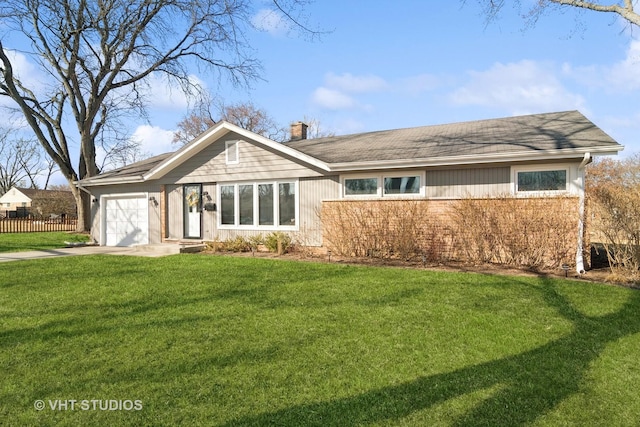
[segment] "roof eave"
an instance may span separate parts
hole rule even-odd
[[[222,122],[202,134],[190,143],[186,145],[143,175],[144,181],[161,178],[174,168],[178,166],[208,146],[210,142],[215,141],[229,132],[233,132],[258,143],[266,146],[276,151],[287,155],[322,170],[329,171],[329,166],[316,158],[262,136],[249,131],[227,122]]]
[[[607,146],[573,149],[543,150],[530,153],[515,153],[511,152],[502,154],[478,155],[450,156],[434,158],[412,159],[406,159],[379,161],[346,162],[334,163],[329,164],[331,171],[337,172],[350,171],[358,171],[376,169],[390,169],[463,165],[487,163],[502,163],[556,159],[556,160],[582,157],[585,153],[589,153],[593,155],[615,155],[625,148],[620,145],[616,147]]]
[[[121,177],[105,178],[100,178],[96,179],[88,178],[90,179],[76,181],[75,183],[83,187],[92,186],[99,186],[117,184],[122,184],[137,183],[144,182],[144,177],[141,175],[134,176]]]

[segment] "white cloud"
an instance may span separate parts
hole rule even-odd
[[[186,110],[189,106],[189,99],[180,86],[175,81],[167,79],[164,75],[152,74],[147,80],[147,97],[150,108],[166,108],[180,110]],[[198,87],[206,88],[206,84],[198,77],[194,75],[189,75],[190,83]]]
[[[390,87],[385,80],[380,77],[373,75],[356,76],[349,73],[345,73],[341,75],[337,75],[333,73],[327,73],[325,77],[324,85],[315,89],[311,97],[312,103],[319,107],[333,110],[350,109],[359,109],[367,111],[373,110],[372,106],[358,101],[351,95],[356,94],[361,95],[378,92],[388,89]]]
[[[389,87],[386,81],[380,77],[373,75],[357,76],[347,73],[340,75],[330,73],[325,76],[325,84],[329,87],[338,90],[350,93],[365,93],[381,91]]]
[[[12,65],[14,76],[21,80],[22,84],[37,94],[43,90],[46,81],[46,77],[24,54],[11,50],[4,50]],[[19,118],[17,123],[8,117],[4,116],[1,120],[3,126],[16,127],[26,126],[26,122]],[[17,104],[7,97],[0,97],[0,107],[16,108]]]
[[[46,80],[44,75],[24,54],[14,51],[5,49],[5,53],[11,62],[14,75],[28,88],[37,93],[41,89],[43,88]]]
[[[632,40],[626,53],[626,57],[622,60],[610,66],[601,66],[595,65],[580,67],[572,67],[566,64],[563,68],[563,71],[566,75],[571,77],[583,84],[592,87],[602,87],[609,91],[625,93],[640,90],[640,40]]]
[[[527,60],[506,64],[496,63],[487,71],[469,71],[470,79],[468,83],[451,94],[450,99],[452,103],[459,105],[474,105],[503,108],[514,114],[524,114],[543,111],[549,111],[571,109],[579,109],[584,110],[584,99],[579,95],[572,93],[565,88],[556,76],[556,70],[551,66]]]
[[[137,127],[131,136],[131,140],[141,143],[140,150],[145,153],[149,153],[155,155],[173,151],[175,151],[178,147],[172,144],[172,140],[174,132],[170,130],[163,129],[157,126],[143,125]]]
[[[287,33],[290,29],[290,25],[283,15],[277,11],[270,9],[261,9],[255,14],[251,20],[252,25],[257,29],[261,31],[264,31],[274,36],[280,36]]]
[[[354,99],[338,90],[326,88],[327,87],[319,87],[312,93],[312,102],[320,107],[332,110],[348,109],[355,108],[358,104]]]
[[[611,68],[609,75],[609,80],[613,83],[617,83],[620,88],[624,90],[640,90],[640,40],[633,40],[630,45],[625,59],[615,64]]]

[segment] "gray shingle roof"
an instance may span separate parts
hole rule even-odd
[[[563,149],[587,149],[593,147],[611,146],[613,150],[621,148],[618,143],[596,126],[578,111],[540,114],[439,125],[363,133],[359,134],[288,142],[288,146],[327,163],[338,163],[419,159],[426,159],[442,157],[499,155]]]
[[[170,152],[154,156],[138,162],[116,169],[104,172],[99,175],[100,179],[124,178],[126,177],[141,176],[166,159],[174,153]]]
[[[601,152],[616,152],[622,149],[620,145],[578,111],[540,114],[439,125],[371,132],[342,136],[286,142],[287,147],[326,164],[330,169],[347,170],[358,163],[403,161],[411,163],[420,160],[448,159],[452,165],[458,162],[493,161],[502,156],[526,156],[532,154],[545,154],[559,150],[565,150],[576,156],[596,148]],[[142,180],[144,175],[157,166],[161,167],[165,161],[170,161],[175,153],[166,153],[81,181],[85,185]]]

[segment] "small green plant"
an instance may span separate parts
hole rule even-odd
[[[217,235],[216,235],[213,240],[205,242],[208,251],[217,252],[223,247],[223,241],[222,243]]]
[[[233,252],[246,252],[251,250],[251,244],[247,238],[240,236],[236,236],[235,238],[229,239],[223,242],[225,250]]]
[[[270,252],[273,252],[281,254],[286,252],[290,245],[292,240],[290,235],[282,232],[272,232],[266,236],[264,240],[264,244]]]
[[[251,250],[252,252],[256,252],[259,246],[263,244],[264,240],[264,239],[261,233],[257,235],[253,235],[248,238],[248,242]]]

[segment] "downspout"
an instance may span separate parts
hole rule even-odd
[[[590,152],[585,153],[582,161],[578,167],[578,171],[581,175],[580,179],[579,206],[579,214],[576,259],[576,272],[580,275],[585,273],[583,253],[585,219],[585,167],[593,161]]]

